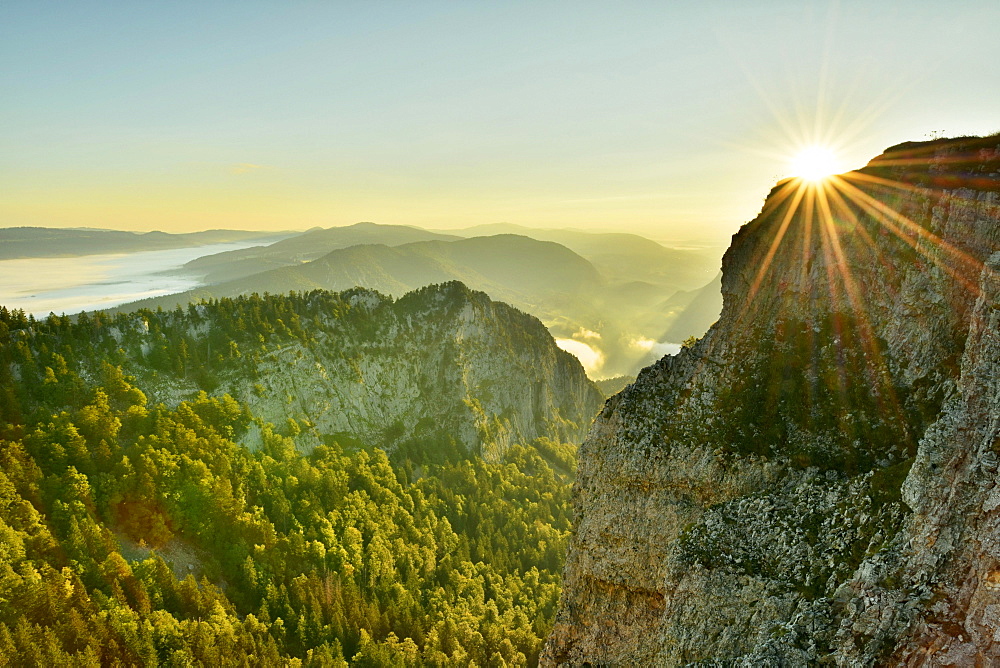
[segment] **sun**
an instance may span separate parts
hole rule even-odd
[[[804,148],[792,159],[791,164],[792,175],[810,182],[819,182],[840,171],[839,160],[833,150],[827,147],[815,145]]]

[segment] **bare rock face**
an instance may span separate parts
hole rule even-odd
[[[560,609],[542,660],[546,665],[876,665],[992,665],[1000,660],[1000,487],[994,487],[1000,464],[1000,136],[904,144],[887,150],[865,168],[815,186],[792,180],[777,184],[758,217],[740,229],[723,261],[724,312],[700,342],[643,370],[635,383],[608,401],[581,449],[575,497],[576,533],[567,563]]]
[[[321,320],[313,333],[317,343],[307,346],[294,341],[264,358],[252,376],[240,371],[223,377],[224,388],[251,407],[254,413],[275,424],[307,416],[317,433],[340,434],[391,450],[397,447],[428,448],[449,439],[462,449],[496,462],[512,443],[526,443],[540,436],[578,443],[600,405],[600,395],[576,358],[558,348],[539,320],[456,282],[422,288],[395,300],[361,287],[347,293],[354,314],[351,318]],[[254,392],[256,381],[264,387],[264,392]],[[304,433],[298,443],[309,442]]]
[[[296,446],[308,450],[330,437],[344,445],[361,444],[432,458],[453,451],[497,461],[511,445],[543,437],[565,442],[579,442],[600,407],[602,396],[575,357],[559,348],[540,320],[456,282],[422,287],[395,300],[363,287],[337,293],[318,291],[293,298],[301,313],[284,316],[306,323],[303,336],[277,336],[263,349],[254,345],[258,332],[250,331],[237,343],[253,353],[221,360],[213,367],[216,395],[226,393],[248,406],[254,415],[283,429],[290,421],[296,424]],[[140,351],[152,350],[147,316],[184,329],[191,348],[201,351],[232,315],[219,302],[192,307],[198,313],[197,326],[184,311],[133,316],[134,326],[114,340],[129,351],[129,371],[141,379],[153,402],[174,405],[196,394],[200,388],[193,376],[161,369],[154,375]],[[261,429],[250,429],[242,442],[252,448],[261,440]],[[286,328],[276,316],[266,316],[272,328]],[[268,300],[257,298],[263,310]]]

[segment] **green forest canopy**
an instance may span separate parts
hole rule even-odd
[[[575,469],[574,447],[544,439],[513,447],[495,465],[454,452],[441,461],[415,461],[374,448],[331,442],[304,456],[291,439],[260,421],[231,397],[199,393],[174,408],[149,404],[146,395],[122,369],[121,350],[99,345],[116,320],[100,314],[37,320],[0,308],[0,653],[15,664],[228,665],[523,665],[535,663],[556,609],[563,556],[569,533],[569,474]],[[281,321],[283,297],[258,298],[257,331],[308,337],[291,312]],[[263,446],[253,453],[236,442],[255,421],[263,434]],[[162,365],[192,363],[167,345]],[[226,345],[220,354],[237,354]]]

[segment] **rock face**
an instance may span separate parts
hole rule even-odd
[[[542,661],[548,665],[813,665],[995,665],[1000,652],[1000,419],[1000,136],[905,144],[889,149],[863,169],[815,186],[792,180],[777,184],[760,215],[737,233],[723,263],[724,308],[720,319],[698,343],[643,370],[635,383],[608,401],[581,449],[575,494],[576,532],[566,566],[560,609]]]
[[[540,321],[457,282],[420,289],[395,301],[369,290],[354,290],[347,299],[355,311],[354,322],[328,322],[315,332],[317,345],[292,344],[270,354],[258,366],[257,375],[266,390],[259,394],[245,374],[237,374],[223,383],[232,395],[248,404],[253,412],[276,424],[307,416],[319,434],[341,434],[390,449],[407,444],[413,448],[437,447],[443,440],[452,440],[461,448],[495,461],[512,443],[527,443],[539,436],[578,443],[600,406],[601,396],[575,357],[559,349]]]
[[[347,445],[357,442],[393,450],[406,447],[411,455],[442,449],[498,458],[509,445],[543,437],[579,443],[603,399],[575,357],[559,349],[541,321],[456,282],[422,288],[396,300],[362,288],[336,294],[318,292],[300,297],[301,321],[309,323],[305,337],[289,336],[263,354],[226,359],[217,370],[215,394],[227,393],[249,406],[252,413],[283,429],[290,418],[298,423],[297,445],[307,449],[329,436]],[[192,381],[162,373],[142,383],[154,402],[174,403],[198,390]],[[200,325],[186,328],[190,349],[202,348],[219,323],[228,318],[224,308],[211,304],[197,307]],[[255,432],[251,429],[248,444],[252,446]]]

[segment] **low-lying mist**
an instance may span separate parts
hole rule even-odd
[[[143,299],[187,291],[204,284],[197,276],[173,272],[191,260],[210,254],[247,248],[259,244],[255,239],[242,242],[220,243],[194,247],[126,253],[100,254],[72,257],[46,257],[0,260],[0,304],[10,309],[21,309],[37,318],[47,316],[50,312],[70,314],[108,308]]]
[[[592,380],[600,380],[622,376],[634,376],[639,370],[664,356],[677,354],[681,348],[681,343],[660,341],[641,335],[631,335],[609,326],[609,336],[593,330],[582,327],[568,336],[555,336],[556,344],[579,359],[588,375]]]

